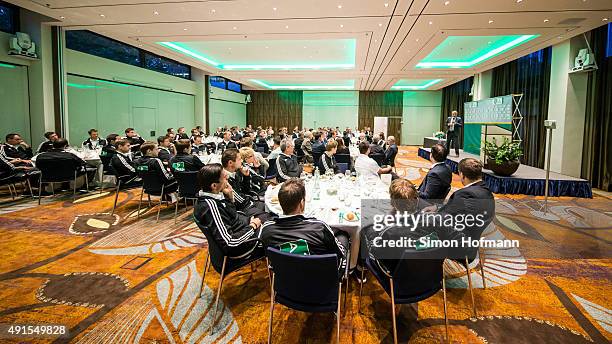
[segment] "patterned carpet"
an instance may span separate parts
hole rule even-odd
[[[155,223],[155,211],[144,210],[140,219],[136,218],[139,190],[120,194],[117,215],[110,216],[114,193],[91,193],[72,202],[71,195],[46,198],[41,206],[28,197],[13,201],[4,193],[0,201],[0,323],[27,324],[63,324],[69,328],[68,334],[54,342],[103,343],[266,343],[270,291],[265,265],[260,263],[254,273],[247,267],[225,280],[217,319],[213,321],[211,309],[219,275],[211,269],[207,275],[201,299],[197,297],[206,255],[206,240],[190,219],[191,211],[180,207],[177,225],[174,221],[174,208],[163,209],[159,223]],[[533,197],[497,195],[497,215],[493,226],[484,234],[491,238],[521,239],[521,249],[486,251],[485,270],[487,289],[483,287],[479,268],[472,271],[478,317],[472,318],[465,271],[452,264],[447,265],[449,313],[451,341],[455,343],[608,343],[612,338],[611,284],[612,200],[599,195],[592,199],[556,198],[550,203],[551,212],[559,219],[547,220],[537,217],[530,211],[539,209],[539,200]],[[371,277],[365,285],[360,314],[358,307],[358,283],[352,278],[346,310],[341,320],[341,343],[389,343],[393,340],[389,298]],[[276,343],[325,343],[335,341],[335,319],[333,314],[305,314],[276,305],[273,338]],[[442,292],[414,306],[404,305],[397,313],[399,341],[412,343],[438,343],[444,340],[444,326]],[[417,157],[417,147],[402,147],[398,157],[398,174],[416,182],[424,176],[430,163]],[[0,342],[53,342],[49,339],[9,338],[0,333]],[[456,174],[452,187],[461,187]]]

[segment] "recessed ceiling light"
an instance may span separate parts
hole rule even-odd
[[[275,7],[273,7],[273,11],[276,11],[278,9]]]
[[[105,15],[104,14],[100,14],[100,17],[105,17]]]
[[[602,21],[607,21],[610,19],[606,18],[603,18]]]
[[[343,28],[345,26],[342,24],[340,24],[340,28]]]
[[[338,9],[341,9],[342,7],[341,3],[340,5],[337,6]]]
[[[287,25],[286,24],[285,29],[288,29],[290,27]]]
[[[158,11],[154,11],[154,15],[159,15],[159,12]]]
[[[516,0],[517,3],[520,3],[524,0]]]
[[[549,19],[544,19],[544,22],[549,22]]]
[[[431,21],[430,20],[428,24],[431,25],[434,23]]]
[[[216,11],[215,9],[212,9],[211,12],[212,13],[214,14]]]
[[[266,49],[270,48],[268,47],[270,46],[265,46]]]
[[[234,25],[233,30],[237,30],[237,27],[235,26]]]
[[[377,43],[377,40],[375,38],[374,42]]]
[[[60,16],[60,19],[65,19],[65,17],[64,16]]]
[[[446,1],[445,0],[444,5],[449,5],[450,3],[450,1]]]
[[[183,31],[187,31],[188,29],[187,28],[183,28]]]
[[[385,3],[384,6],[387,7],[390,5],[387,3]]]
[[[556,38],[561,39],[563,38],[563,36],[559,36]]]
[[[306,46],[302,47],[305,49],[308,47]]]
[[[418,39],[417,37],[416,42],[419,42],[419,38]]]
[[[384,24],[380,23],[378,25],[379,27],[383,27],[381,26]]]
[[[489,20],[488,23],[490,24],[494,22],[493,20]]]

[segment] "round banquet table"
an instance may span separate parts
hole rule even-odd
[[[319,182],[320,189],[318,200],[314,194],[314,177],[305,178],[306,194],[306,203],[304,215],[308,217],[313,217],[323,221],[333,227],[347,232],[351,237],[350,268],[354,268],[357,264],[360,243],[361,215],[361,204],[363,199],[389,199],[388,186],[378,178],[354,180],[340,175],[335,175],[330,179],[323,176]],[[277,198],[281,184],[275,186],[271,186],[266,190],[265,197],[266,208],[271,212],[279,215],[283,213]],[[355,221],[347,221],[344,215],[352,211],[359,218]],[[335,190],[338,192],[330,194],[327,190]]]

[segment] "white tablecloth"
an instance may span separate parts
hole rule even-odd
[[[336,175],[331,179],[320,180],[320,187],[319,198],[314,197],[313,187],[314,179],[306,179],[306,203],[305,216],[314,217],[325,222],[329,225],[349,233],[351,240],[351,256],[350,267],[354,268],[357,262],[359,251],[361,220],[361,199],[389,199],[388,186],[379,179],[359,180],[353,181]],[[277,201],[272,202],[273,197],[277,200],[278,191],[282,183],[274,187],[270,186],[267,190],[265,196],[265,203],[268,210],[276,214],[282,214],[282,210]],[[345,219],[343,215],[351,211],[358,215],[359,220],[352,222]],[[327,193],[328,189],[337,189],[335,194]]]
[[[207,155],[198,155],[198,157],[204,164],[221,163],[221,154],[211,154]]]
[[[211,142],[218,143],[222,141],[222,138],[215,136],[208,136],[203,139],[203,143],[209,143]]]
[[[350,154],[351,158],[355,159],[360,153],[358,147],[354,146],[350,146],[349,149]]]

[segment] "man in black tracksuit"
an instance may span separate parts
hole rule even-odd
[[[111,158],[111,165],[116,174],[121,179],[122,185],[131,184],[129,185],[141,184],[141,180],[138,175],[136,164],[131,157],[130,152],[130,144],[128,140],[120,140],[116,142],[116,149],[115,153]]]
[[[140,150],[140,146],[145,143],[145,140],[141,137],[135,132],[134,128],[128,128],[126,129],[125,130],[125,139],[127,139],[130,143],[131,148],[132,152],[139,152]]]
[[[198,174],[198,180],[201,187],[200,196],[194,210],[194,219],[199,228],[204,232],[208,233],[214,238],[215,242],[225,254],[233,258],[246,258],[252,256],[263,257],[263,251],[258,246],[258,242],[250,239],[256,239],[256,231],[261,227],[261,220],[256,217],[250,217],[241,212],[237,211],[234,201],[234,192],[228,181],[228,174],[220,164],[208,164],[201,169]]]
[[[168,162],[173,173],[180,172],[199,171],[204,165],[200,159],[196,156],[190,153],[192,149],[190,141],[186,140],[181,140],[175,143],[177,154]]]
[[[286,252],[305,255],[335,254],[338,256],[340,271],[345,271],[347,260],[347,253],[349,249],[349,242],[348,235],[341,231],[334,232],[325,222],[312,218],[308,218],[303,215],[305,204],[305,189],[303,181],[299,179],[291,179],[283,183],[279,191],[278,198],[284,214],[277,218],[266,222],[262,225],[258,235],[266,247],[274,247]]]
[[[298,162],[297,157],[293,155],[294,151],[294,145],[292,139],[286,139],[281,142],[280,148],[281,152],[276,160],[277,168],[277,174],[276,178],[279,183],[283,182],[288,179],[295,177],[299,177],[302,171],[302,166]]]
[[[137,171],[139,172],[139,176],[144,179],[148,174],[152,174],[156,175],[160,183],[164,185],[164,193],[167,194],[177,191],[178,185],[172,174],[169,172],[158,157],[159,151],[156,144],[152,142],[146,142],[140,146],[140,150],[143,156],[137,160]]]

